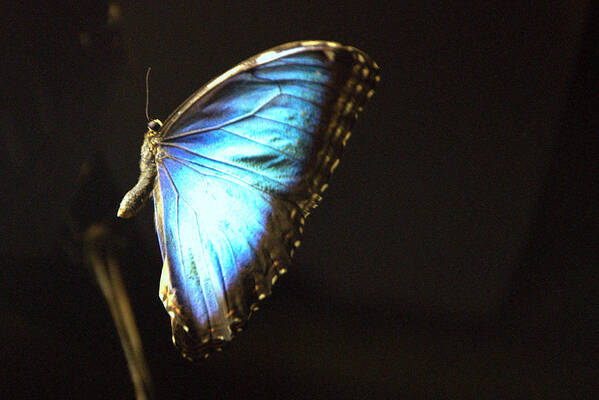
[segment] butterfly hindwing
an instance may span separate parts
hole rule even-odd
[[[172,319],[173,339],[186,357],[198,357],[229,340],[248,318],[257,301],[267,296],[279,274],[285,271],[301,237],[305,217],[318,203],[338,160],[353,123],[375,84],[378,68],[365,54],[356,49],[328,42],[296,42],[278,47],[247,60],[196,92],[166,120],[157,145],[156,163],[158,172],[154,193],[156,226],[164,262],[161,284],[161,297]]]

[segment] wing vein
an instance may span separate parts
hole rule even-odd
[[[297,99],[304,102],[311,104],[321,109],[324,109],[324,105],[319,104],[305,98],[294,95],[284,92],[282,92],[282,95],[285,96]]]
[[[220,160],[213,159],[195,152],[184,147],[173,143],[161,143],[165,146],[177,148],[190,154],[203,159],[231,167],[235,169],[251,173],[260,176],[266,180],[273,182],[286,188],[290,190],[290,187],[282,182],[278,182],[267,176],[259,172],[240,166]],[[230,175],[229,173],[223,172],[225,174]]]
[[[219,130],[238,137],[260,145],[272,150],[280,154],[290,158],[296,161],[301,161],[300,159],[293,155],[289,153],[287,153],[281,150],[264,143],[253,139],[249,137],[224,129],[219,129]]]
[[[221,282],[223,289],[223,295],[227,309],[226,315],[230,309],[230,306],[228,300],[228,296],[226,283],[222,266],[221,258],[220,254],[217,250],[216,253],[218,261],[218,271]],[[227,238],[226,237],[221,231],[217,229],[216,232],[228,242]]]
[[[179,200],[182,199],[192,210],[197,218],[197,214],[194,208],[188,203],[186,199],[180,197],[179,193],[169,171],[166,165],[162,164],[165,171],[174,189],[177,194],[176,201],[176,205],[175,212],[176,210],[177,237],[177,245],[182,269],[182,273],[183,277],[186,277],[186,268],[185,263],[182,252],[182,245],[180,240],[181,234],[180,234],[179,209]],[[206,321],[210,337],[212,337],[212,333],[210,317],[210,313],[208,309],[208,305],[205,292],[202,283],[200,283],[202,298],[204,309],[206,317]],[[184,291],[186,297],[187,303],[192,304],[187,294],[187,291]],[[199,271],[195,271],[199,276]],[[202,279],[200,275],[200,282]]]
[[[161,143],[165,143],[167,141],[189,136],[219,129],[252,116],[254,115],[273,101],[282,94],[278,93],[267,101],[257,107],[251,111],[247,113],[231,119],[220,124],[215,125],[185,132],[167,137],[166,133],[164,138],[161,139]]]
[[[295,62],[287,63],[282,64],[282,63],[277,64],[278,61],[281,61],[281,59],[275,60],[269,63],[260,65],[255,68],[255,70],[262,71],[260,70],[271,69],[281,67],[301,67],[299,68],[308,67],[317,69],[321,69],[327,71],[334,72],[334,68],[321,65]]]
[[[337,88],[325,84],[320,82],[316,82],[307,80],[297,79],[270,79],[253,75],[255,79],[268,82],[273,82],[277,83],[280,87],[281,82],[287,83],[291,82],[297,85],[309,90],[313,92],[320,93],[312,86],[321,86],[329,90],[333,93],[337,93],[343,89],[343,87]],[[282,94],[286,94],[286,92],[282,91]],[[256,71],[252,71],[253,74]]]
[[[225,315],[227,314],[230,308],[228,300],[227,289],[221,263],[221,258],[219,252],[215,251],[217,259],[218,274],[222,288],[223,297],[225,304],[227,308]],[[196,224],[199,238],[201,243],[204,243],[206,241],[201,232],[200,225],[198,220],[199,214],[194,211]],[[203,260],[206,265],[210,263],[206,261],[204,250],[202,253],[204,260]],[[220,233],[219,229],[216,231]]]
[[[325,87],[330,90],[335,91],[335,87],[329,85],[323,82],[313,81],[305,79],[296,78],[282,79],[271,79],[263,77],[255,76],[257,79],[266,81],[271,82],[306,82],[312,84],[319,85]]]
[[[216,178],[221,179],[229,183],[246,185],[246,187],[250,188],[258,192],[263,196],[267,196],[266,200],[268,201],[268,197],[277,197],[272,194],[241,179],[230,175],[226,173],[216,169],[209,167],[203,165],[189,160],[182,159],[168,154],[168,158],[173,160],[192,170],[202,176],[211,176]],[[224,174],[221,176],[214,174],[208,174],[201,171],[193,167],[189,164],[195,165],[218,172]]]
[[[280,121],[270,118],[262,116],[256,114],[252,117],[257,118],[258,118],[285,125],[303,132],[310,136],[313,136],[313,132],[310,132],[310,131],[303,128],[297,127],[293,125]]]

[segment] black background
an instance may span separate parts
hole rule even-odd
[[[8,39],[3,51],[1,130],[0,136],[2,196],[0,295],[1,321],[0,397],[9,398],[132,398],[134,394],[116,332],[93,275],[68,252],[70,240],[65,218],[73,213],[82,220],[102,210],[124,238],[127,256],[122,266],[159,398],[591,398],[597,378],[599,194],[597,180],[599,152],[597,34],[597,10],[585,1],[486,3],[448,5],[443,2],[194,2],[118,2],[109,23],[108,3],[83,1],[17,5],[3,14],[2,37]],[[170,342],[170,325],[157,295],[161,264],[149,206],[134,221],[114,221],[120,197],[136,181],[139,149],[145,127],[145,68],[151,65],[150,114],[162,119],[199,86],[247,57],[281,43],[304,39],[333,40],[365,50],[381,67],[381,86],[357,123],[342,162],[320,208],[311,217],[293,267],[240,336],[215,357],[195,364],[181,358]],[[83,162],[92,159],[101,167],[86,192],[78,178]]]

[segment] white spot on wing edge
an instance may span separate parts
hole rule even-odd
[[[345,115],[349,114],[353,109],[354,105],[352,101],[348,101],[345,105],[343,113]],[[336,137],[338,135],[337,133]]]
[[[339,163],[339,159],[336,159],[331,166],[330,170],[332,174],[333,171],[334,173],[334,171],[337,167]]]
[[[314,40],[310,41],[301,41],[300,44],[302,46],[308,47],[325,45],[329,47],[338,47],[342,46],[339,43],[326,41],[321,41]]]
[[[280,53],[276,51],[268,51],[256,57],[256,62],[259,64],[266,63],[271,61],[275,59]]]
[[[348,140],[351,136],[351,131],[348,131],[346,135],[343,139],[342,141],[342,145],[345,146]]]

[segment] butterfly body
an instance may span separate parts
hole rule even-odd
[[[149,123],[142,147],[139,182],[124,196],[118,215],[125,218],[134,215],[152,194],[154,198],[155,223],[164,262],[159,294],[171,319],[174,341],[185,357],[194,358],[204,356],[231,339],[257,307],[257,302],[270,294],[271,287],[279,275],[285,272],[302,235],[305,218],[318,203],[338,162],[352,125],[378,79],[378,67],[366,54],[354,48],[330,42],[312,41],[285,44],[250,58],[202,87],[172,113],[163,124],[156,120]]]
[[[155,183],[155,178],[157,174],[156,163],[156,157],[158,148],[157,143],[158,132],[155,130],[163,125],[159,120],[153,120],[151,129],[149,125],[147,131],[144,136],[144,140],[141,148],[140,161],[140,176],[137,183],[124,197],[117,213],[117,217],[126,218],[133,217],[143,206],[146,200],[151,196]]]

